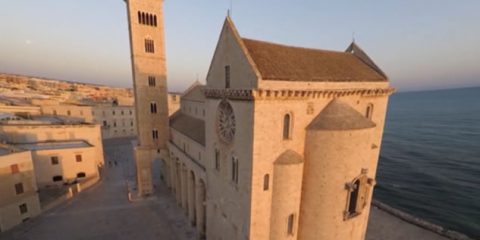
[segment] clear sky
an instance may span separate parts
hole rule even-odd
[[[246,37],[300,46],[337,50],[344,50],[351,41],[354,32],[356,41],[390,77],[392,84],[400,90],[416,90],[474,86],[480,86],[480,0],[400,0],[394,1],[366,0],[334,1],[312,0],[293,1],[281,0],[233,0],[233,19],[241,35]],[[131,87],[131,69],[129,55],[128,31],[125,2],[120,0],[0,0],[0,72],[15,73],[67,80],[126,87]],[[197,79],[204,81],[230,0],[165,0],[165,11],[167,51],[168,81],[170,91],[181,91]]]

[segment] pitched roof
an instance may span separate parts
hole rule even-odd
[[[279,165],[285,165],[298,164],[303,163],[303,157],[295,151],[288,149],[281,154],[274,163],[274,164]]]
[[[181,99],[184,100],[195,101],[200,102],[204,102],[206,98],[202,91],[205,87],[205,86],[200,84],[199,82],[196,82],[191,86],[182,94]]]
[[[371,64],[367,64],[362,57],[352,52],[340,52],[289,46],[250,39],[241,38],[262,77],[265,80],[305,81],[332,82],[349,82],[356,81],[360,82],[373,81],[387,81],[386,76]],[[363,51],[361,52],[369,59]]]
[[[372,128],[377,125],[369,119],[364,116],[349,105],[337,99],[334,99],[317,115],[307,127],[307,130],[351,130]]]
[[[170,127],[172,128],[205,147],[205,123],[203,120],[195,118],[181,112],[182,111],[178,111],[170,117]]]

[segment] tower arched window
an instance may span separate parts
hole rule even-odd
[[[152,132],[152,138],[154,139],[158,139],[158,130],[157,129],[153,129]]]
[[[285,114],[283,121],[283,139],[286,140],[291,139],[291,124],[292,120],[291,119],[291,115],[289,114]]]
[[[144,12],[142,12],[141,15],[141,23],[144,24],[146,23],[146,19],[145,21],[146,17]]]
[[[372,119],[374,106],[372,105],[374,104],[370,103],[367,105],[366,112],[366,118],[371,119]]]
[[[158,113],[157,112],[157,106],[155,102],[151,102],[150,105],[150,109],[152,114]]]
[[[157,26],[157,17],[158,16],[154,15],[153,20],[153,24],[156,28]]]
[[[153,53],[155,52],[154,47],[154,41],[151,39],[146,38],[145,41],[145,52],[149,53]]]
[[[142,12],[138,11],[138,20],[139,24],[142,24],[142,20],[141,22],[142,18],[141,13]]]

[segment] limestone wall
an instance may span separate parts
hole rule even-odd
[[[66,182],[71,183],[76,180],[80,181],[92,177],[98,177],[99,173],[98,172],[96,155],[94,147],[88,147],[84,148],[57,149],[45,150],[40,150],[32,151],[33,160],[35,168],[37,182],[39,187],[43,187],[55,185],[62,185]],[[53,181],[53,176],[62,176],[63,180],[57,182]],[[53,157],[57,157],[59,162],[57,165],[53,165],[51,158]],[[76,155],[80,155],[82,159],[81,163],[76,161]],[[77,173],[85,173],[85,177],[78,177]]]
[[[31,151],[24,151],[0,156],[0,230],[5,231],[21,223],[26,219],[37,216],[40,212],[40,205],[37,192],[37,188],[31,155]],[[15,184],[17,184],[22,182],[23,188],[23,193],[19,194],[16,194]],[[19,205],[26,204],[27,209],[27,213],[20,213]],[[18,165],[19,173],[13,173],[11,165]]]

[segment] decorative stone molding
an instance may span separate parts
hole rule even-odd
[[[323,98],[330,98],[356,95],[361,97],[386,96],[390,95],[395,92],[394,88],[358,89],[333,89],[311,90],[279,90],[257,89],[204,89],[203,92],[207,98],[239,100],[247,101],[260,100],[299,100]]]

